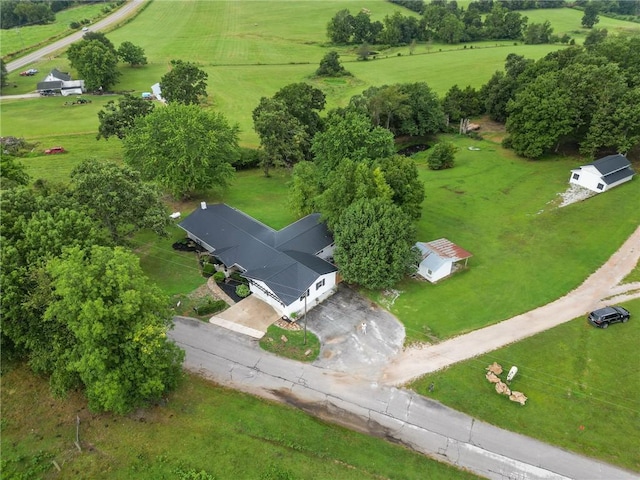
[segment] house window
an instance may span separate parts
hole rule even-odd
[[[600,183],[599,183],[596,188],[599,190],[602,190],[604,186],[604,184]]]
[[[433,272],[429,269],[427,269],[427,273],[428,275],[432,275]]]
[[[302,301],[304,301],[306,297],[308,297],[310,293],[310,291],[308,288],[307,291],[301,296],[299,300]]]
[[[575,180],[578,180],[579,179],[579,175],[578,173],[574,173],[572,178]]]
[[[325,279],[322,279],[322,280],[316,283],[316,291],[325,285]]]

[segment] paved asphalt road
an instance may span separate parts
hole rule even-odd
[[[256,340],[217,326],[178,316],[170,335],[186,353],[185,367],[226,386],[292,405],[322,419],[367,433],[396,440],[417,451],[492,479],[626,479],[639,478],[635,474],[543,443],[524,436],[494,427],[407,390],[382,385],[351,374],[281,358],[261,350]]]
[[[44,57],[50,56],[59,50],[82,38],[84,32],[78,31],[62,39],[25,56],[8,63],[6,66],[8,73],[22,68]],[[127,4],[120,8],[112,14],[89,27],[91,31],[99,31],[112,24],[120,22],[134,11],[140,7],[144,0],[130,0]]]

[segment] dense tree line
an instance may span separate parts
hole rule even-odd
[[[391,15],[387,15],[382,22],[370,20],[369,12],[364,9],[354,15],[347,9],[340,10],[327,25],[327,34],[332,43],[339,44],[383,44],[393,46],[408,45],[414,42],[433,39],[446,43],[452,44],[490,39],[503,40],[527,40],[527,43],[549,43],[563,40],[552,35],[552,29],[548,23],[528,25],[527,18],[516,11],[529,8],[549,8],[565,6],[563,1],[554,2],[522,1],[483,1],[471,2],[466,9],[458,6],[457,1],[432,0],[428,5],[421,1],[398,0],[397,3],[419,13],[421,17],[405,16],[398,11]]]
[[[415,239],[415,221],[421,216],[424,187],[418,176],[417,167],[411,158],[395,154],[394,134],[427,135],[444,129],[444,116],[440,102],[425,83],[374,87],[352,98],[348,106],[330,111],[321,127],[311,139],[310,160],[299,161],[294,165],[290,201],[292,209],[301,216],[317,210],[334,234],[337,247],[334,257],[345,280],[373,289],[391,287],[416,264],[415,253],[412,249]]]
[[[4,218],[0,226],[0,256],[3,264],[0,273],[2,326],[1,337],[3,358],[13,357],[26,359],[33,370],[49,376],[53,391],[61,395],[72,389],[83,389],[93,410],[124,413],[149,401],[157,400],[175,386],[181,374],[183,352],[165,338],[171,323],[168,300],[143,274],[137,257],[122,246],[135,231],[148,227],[163,234],[168,218],[157,188],[141,181],[138,173],[128,168],[94,160],[86,161],[73,170],[69,186],[53,185],[40,181],[30,186],[14,159],[2,153],[3,180],[0,202]],[[7,183],[6,167],[13,183]]]
[[[640,142],[640,37],[615,36],[585,47],[575,47],[551,53],[536,62],[512,56],[510,66],[503,75],[496,74],[485,87],[485,101],[494,101],[489,114],[496,120],[505,121],[509,135],[505,140],[505,145],[515,150],[520,155],[535,159],[566,144],[576,143],[583,154],[590,157],[611,152],[626,153]]]

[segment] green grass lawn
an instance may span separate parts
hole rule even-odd
[[[1,465],[3,478],[47,478],[128,479],[195,478],[196,473],[204,472],[209,475],[196,478],[241,479],[283,479],[287,478],[324,479],[469,479],[478,478],[386,441],[327,424],[295,409],[216,386],[197,376],[189,376],[167,400],[166,405],[149,408],[124,417],[87,412],[86,402],[75,391],[64,399],[52,398],[46,381],[21,366],[7,372],[7,366],[3,365],[1,397],[2,405]],[[83,452],[76,450],[76,415],[80,418],[79,436]],[[60,466],[61,472],[57,473],[52,460]]]
[[[584,318],[579,318],[528,339],[424,377],[410,386],[416,391],[492,424],[543,440],[574,451],[640,472],[640,437],[637,433],[640,429],[640,411],[638,399],[640,388],[637,348],[640,343],[640,300],[634,300],[624,304],[632,314],[632,318],[627,324],[616,324],[605,330],[595,328],[589,325]],[[484,378],[486,366],[496,361],[506,369],[501,378],[506,379],[506,372],[515,364],[520,371],[511,383],[511,389],[523,392],[529,399],[524,407],[496,393],[493,386]],[[432,393],[427,390],[432,381],[435,387]]]
[[[298,330],[287,330],[274,325],[270,325],[265,335],[261,338],[259,343],[262,349],[284,357],[304,362],[312,362],[318,357],[321,347],[319,339],[310,331]]]
[[[206,279],[201,275],[196,256],[194,252],[187,252],[177,251],[172,248],[172,243],[185,238],[185,231],[176,226],[170,226],[168,237],[161,237],[149,231],[142,232],[136,235],[132,241],[133,250],[140,258],[140,264],[144,272],[168,295],[187,294],[205,283]]]
[[[467,269],[434,285],[409,279],[396,286],[401,293],[391,309],[406,325],[408,341],[435,341],[496,322],[545,304],[563,295],[577,286],[609,257],[640,224],[640,189],[632,182],[580,203],[558,209],[558,194],[567,188],[569,171],[582,162],[578,159],[560,157],[538,161],[527,161],[491,142],[451,137],[459,147],[454,169],[433,172],[421,163],[420,174],[425,184],[426,196],[418,229],[418,241],[429,241],[445,237],[472,253]],[[468,151],[470,145],[478,146],[482,151]],[[427,154],[417,154],[418,162]]]
[[[584,12],[581,10],[566,8],[560,9],[546,9],[528,10],[520,13],[529,18],[529,23],[542,23],[546,20],[550,21],[554,29],[553,33],[560,36],[566,34],[575,39],[577,43],[582,44],[590,29],[582,28],[581,22]],[[634,32],[640,32],[640,24],[618,20],[600,15],[600,21],[593,27],[600,29],[605,28],[611,34]]]

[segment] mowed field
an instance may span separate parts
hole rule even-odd
[[[121,67],[122,77],[115,88],[120,91],[145,92],[167,72],[172,58],[196,62],[209,76],[208,83],[209,105],[240,125],[242,144],[257,147],[258,141],[252,126],[251,113],[263,96],[270,96],[287,84],[306,81],[323,90],[327,96],[327,108],[345,105],[351,97],[374,85],[425,81],[439,94],[443,94],[453,85],[481,87],[496,70],[501,70],[508,53],[517,53],[533,59],[561,47],[557,45],[528,46],[511,42],[481,42],[466,50],[463,45],[419,44],[411,56],[408,47],[381,50],[374,61],[361,62],[356,60],[355,48],[338,48],[343,64],[355,77],[346,79],[318,80],[313,77],[320,60],[332,48],[327,44],[326,25],[334,14],[345,7],[355,14],[361,7],[351,2],[291,2],[287,1],[251,2],[181,2],[157,1],[152,3],[131,22],[106,35],[117,46],[128,40],[143,48],[150,64],[141,68]],[[23,135],[40,130],[33,116],[15,112],[12,103],[2,102],[3,116],[14,119],[9,126],[4,122],[0,129],[3,135]],[[416,15],[409,11],[383,1],[367,3],[373,20],[382,20],[387,15],[399,10],[404,15]],[[19,77],[15,71],[8,79],[17,84],[7,93],[26,93],[34,89],[39,77]],[[63,55],[55,58],[47,58],[33,65],[43,73],[55,68],[74,73]],[[89,124],[98,125],[95,116]]]

